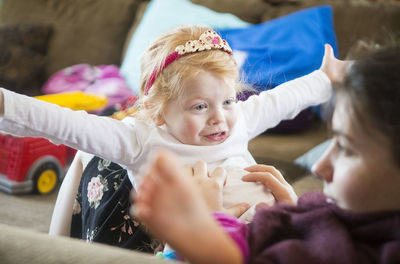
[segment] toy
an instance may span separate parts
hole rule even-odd
[[[0,189],[9,193],[25,193],[32,192],[43,194],[51,193],[57,186],[62,177],[69,159],[73,157],[75,151],[63,145],[58,146],[43,138],[30,138],[28,137],[20,138],[9,135],[0,134]]]
[[[107,97],[93,94],[86,93],[80,91],[70,92],[37,96],[34,98],[55,104],[60,105],[58,106],[66,107],[70,108],[74,110],[85,110],[89,112],[101,108],[107,104]]]
[[[132,90],[127,85],[124,78],[120,75],[118,66],[114,65],[99,65],[95,66],[87,64],[76,64],[60,70],[54,73],[43,86],[42,89],[43,93],[48,94],[56,94],[64,92],[81,91],[85,93],[88,93],[107,96],[107,102],[104,106],[92,111],[97,114],[101,113],[108,108],[120,103],[133,94]]]
[[[56,145],[43,138],[17,137],[0,133],[0,190],[13,194],[26,193],[32,192],[42,194],[48,194],[55,190],[65,173],[76,152],[77,151],[64,145]],[[77,92],[47,95],[35,97],[38,99],[54,103],[77,110],[83,110],[90,111],[104,106],[108,100],[105,97],[83,93],[84,92]]]

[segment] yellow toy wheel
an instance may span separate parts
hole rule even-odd
[[[59,179],[59,173],[57,168],[53,163],[47,162],[49,163],[45,163],[39,167],[36,171],[34,175],[34,182],[35,186],[34,190],[36,193],[43,194],[48,194],[52,192],[56,187],[58,185]]]

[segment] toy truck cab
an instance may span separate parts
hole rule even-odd
[[[47,194],[51,192],[56,188],[63,177],[65,172],[67,163],[75,151],[63,145],[56,146],[44,138],[15,137],[10,135],[0,134],[0,190],[10,193],[26,193],[33,192],[41,194]]]

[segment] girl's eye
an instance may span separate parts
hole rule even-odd
[[[225,100],[223,104],[226,105],[230,105],[234,103],[236,101],[233,99],[227,99],[229,100]]]
[[[194,109],[199,111],[203,110],[207,108],[207,105],[205,104],[199,104],[201,105],[196,105],[194,108]]]

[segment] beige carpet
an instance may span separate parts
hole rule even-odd
[[[14,226],[23,227],[41,232],[48,233],[52,213],[57,195],[57,191],[49,195],[12,195],[0,192],[0,223]]]

